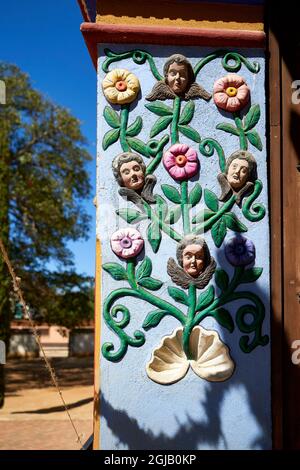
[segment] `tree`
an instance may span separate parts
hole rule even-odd
[[[40,296],[43,285],[52,296],[59,293],[53,287],[54,274],[51,278],[45,268],[50,260],[55,260],[68,277],[74,280],[74,268],[71,251],[67,248],[67,241],[87,238],[90,220],[83,206],[83,201],[90,196],[91,187],[85,166],[91,157],[85,149],[86,142],[81,132],[79,121],[64,108],[53,103],[32,87],[29,77],[14,65],[0,62],[0,79],[6,83],[6,105],[0,105],[0,236],[7,249],[18,274],[22,279],[22,288],[35,309],[43,309],[49,312],[46,305],[50,295]],[[4,340],[8,347],[9,333],[10,309],[9,300],[11,285],[5,265],[0,255],[0,339]],[[0,407],[4,394],[4,370],[0,365]],[[63,277],[61,271],[56,277]],[[73,287],[69,292],[76,292]],[[61,300],[62,290],[59,294]]]

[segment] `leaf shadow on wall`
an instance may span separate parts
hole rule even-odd
[[[199,406],[205,410],[206,416],[201,416],[201,422],[187,413],[185,417],[185,423],[178,419],[178,428],[174,435],[170,437],[162,432],[156,435],[150,430],[145,430],[135,418],[131,418],[124,410],[114,409],[104,395],[102,395],[100,408],[102,416],[107,422],[108,427],[117,439],[119,448],[127,448],[131,450],[181,450],[202,448],[215,449],[243,449],[245,441],[236,442],[232,436],[236,436],[237,431],[232,428],[239,425],[238,420],[244,420],[244,424],[240,424],[241,431],[247,435],[248,416],[252,421],[251,429],[253,437],[247,437],[247,449],[271,449],[271,425],[270,418],[271,414],[270,393],[271,384],[270,369],[269,345],[265,347],[258,346],[251,354],[245,354],[239,348],[239,340],[242,334],[235,325],[235,332],[231,334],[223,328],[220,329],[222,340],[231,347],[231,354],[236,363],[236,369],[233,375],[228,381],[220,383],[206,383],[204,398],[198,399]],[[238,403],[234,402],[230,405],[232,409],[232,415],[228,414],[228,398],[232,392],[243,387],[244,402],[248,408],[246,417],[244,409],[239,412],[237,408]],[[224,267],[228,270],[228,264],[224,265],[224,254],[220,248],[216,259],[218,267]],[[163,408],[159,406],[159,397],[153,398],[158,401],[157,408],[157,420],[162,421],[168,418],[164,414]],[[256,288],[255,292],[267,306],[269,302],[268,293]],[[269,312],[266,308],[266,316],[263,326],[262,333],[267,335],[268,331]],[[227,395],[227,413],[225,423],[222,408]],[[231,309],[234,318],[235,313],[240,305],[236,301]],[[172,392],[170,384],[170,398]]]

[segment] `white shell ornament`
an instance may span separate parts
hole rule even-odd
[[[179,328],[174,331],[172,335],[164,337],[158,348],[153,351],[151,359],[146,367],[148,377],[155,382],[163,385],[167,385],[175,383],[182,379],[188,372],[189,366],[201,378],[211,382],[220,382],[229,379],[232,375],[235,368],[235,364],[229,354],[229,349],[221,340],[217,332],[198,326],[193,329],[190,338],[190,348],[194,359],[188,360],[183,350],[183,329]]]

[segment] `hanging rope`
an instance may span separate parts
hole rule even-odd
[[[40,340],[37,329],[29,314],[28,313],[26,305],[20,285],[20,280],[16,275],[14,271],[6,250],[0,237],[0,249],[2,253],[3,258],[7,266],[12,279],[14,290],[21,304],[25,318],[29,323],[36,341],[42,354],[46,367],[49,372],[52,382],[58,393],[63,404],[63,406],[73,429],[77,437],[76,441],[83,447],[83,444],[81,439],[82,435],[79,434],[70,414],[67,405],[65,401],[61,390],[59,386],[57,378],[55,372],[48,359],[46,355],[43,347]]]

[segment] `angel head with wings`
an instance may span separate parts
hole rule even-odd
[[[236,194],[236,204],[241,207],[243,198],[249,195],[253,191],[255,182],[258,178],[257,171],[257,164],[253,155],[248,151],[242,150],[238,150],[229,157],[226,163],[225,173],[220,173],[217,178],[221,187],[222,193],[219,200],[224,202],[230,198],[232,194]]]
[[[156,183],[156,177],[153,175],[146,175],[146,166],[141,156],[131,152],[123,152],[115,157],[112,164],[113,173],[120,187],[119,193],[124,199],[129,200],[138,205],[142,205],[142,199],[143,199],[150,203],[154,203],[155,199],[153,195],[153,189]]]
[[[205,89],[195,82],[195,77],[192,65],[187,59],[186,57],[180,54],[174,54],[168,58],[164,66],[164,79],[156,83],[150,93],[146,98],[148,101],[174,99],[178,96],[185,100],[201,98],[208,101],[212,96]]]
[[[216,269],[216,263],[213,257],[211,257],[208,246],[205,240],[200,236],[191,234],[184,237],[182,241],[178,245],[176,255],[178,261],[178,265],[173,258],[168,259],[167,271],[173,282],[178,285],[186,289],[191,285],[195,285],[199,289],[203,289],[210,281]]]

